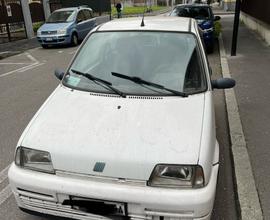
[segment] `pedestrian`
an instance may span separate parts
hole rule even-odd
[[[121,2],[118,2],[115,7],[116,7],[117,13],[117,17],[120,18],[122,17],[122,11],[123,7]]]

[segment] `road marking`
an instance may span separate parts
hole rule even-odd
[[[75,54],[77,50],[67,53],[71,55],[74,54]]]
[[[0,173],[0,185],[8,176],[8,170],[10,166],[9,164],[7,167],[3,169]]]
[[[0,56],[1,54],[12,53],[16,53],[21,51],[3,51],[5,52],[0,52]]]
[[[6,186],[0,193],[0,205],[6,201],[12,194],[12,191],[10,185]]]
[[[28,64],[28,65],[32,63],[0,63],[0,65],[24,65]]]
[[[10,75],[17,72],[21,71],[34,65],[37,65],[37,63],[33,63],[35,64],[28,65],[24,67],[22,67],[18,69],[5,73],[0,75],[0,78],[3,77]]]
[[[237,102],[234,89],[225,90],[225,96],[229,126],[231,143],[232,152],[234,165],[237,193],[239,204],[241,219],[245,220],[249,219],[256,220],[262,220],[263,218],[262,210],[260,205],[258,193],[256,187],[251,165],[250,159],[248,154],[247,147],[243,130],[240,116]],[[220,58],[223,77],[231,78],[227,57],[223,41],[221,34],[219,38]]]
[[[0,205],[6,201],[12,194],[12,189],[11,191],[10,185],[7,185],[2,191],[1,189],[0,196]],[[6,180],[8,176],[8,172],[10,165],[7,166],[7,167],[3,169],[0,173],[0,184]]]
[[[25,53],[28,58],[35,63],[40,62],[29,53],[27,52]]]
[[[21,73],[31,69],[33,69],[39,66],[44,65],[44,63],[38,63],[34,64],[30,66],[27,66],[29,67],[19,71],[17,71]]]
[[[35,68],[35,67],[43,65],[45,63],[41,63],[29,53],[27,52],[25,52],[24,55],[26,55],[30,60],[34,62],[34,63],[28,65],[14,70],[8,72],[0,75],[0,78],[3,77],[10,75],[17,72],[24,72],[31,69]]]

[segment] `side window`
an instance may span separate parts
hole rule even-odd
[[[86,20],[91,19],[92,18],[90,10],[83,10]]]
[[[86,20],[84,14],[82,10],[78,12],[77,18],[77,22],[80,22]]]

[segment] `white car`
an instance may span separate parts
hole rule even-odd
[[[171,17],[146,17],[143,22],[141,18],[127,18],[109,22],[94,29],[85,40],[66,71],[56,71],[56,76],[62,81],[35,115],[21,136],[16,150],[15,161],[11,166],[9,172],[9,181],[19,207],[23,210],[78,219],[105,219],[119,217],[128,217],[132,219],[190,219],[203,220],[210,219],[214,201],[219,165],[219,146],[216,139],[215,120],[212,93],[214,88],[231,88],[236,83],[231,79],[222,79],[211,81],[209,67],[195,20],[189,18]]]

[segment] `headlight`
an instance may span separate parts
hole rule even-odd
[[[213,32],[214,28],[213,30],[213,27],[207,29],[203,29],[203,31],[204,33]]]
[[[57,34],[66,34],[66,29],[59,29],[61,30],[57,30]]]
[[[15,159],[15,164],[23,168],[34,170],[42,172],[50,173],[54,173],[54,169],[52,164],[51,159],[50,153],[43,151],[36,150],[23,147],[18,147],[16,152]]]
[[[41,36],[41,31],[39,29],[37,32],[38,37],[40,34]]]
[[[204,186],[204,175],[202,167],[196,165],[192,166],[188,165],[157,165],[154,169],[148,182],[148,185],[151,186],[169,188],[181,188],[185,187],[192,188],[200,188]]]

